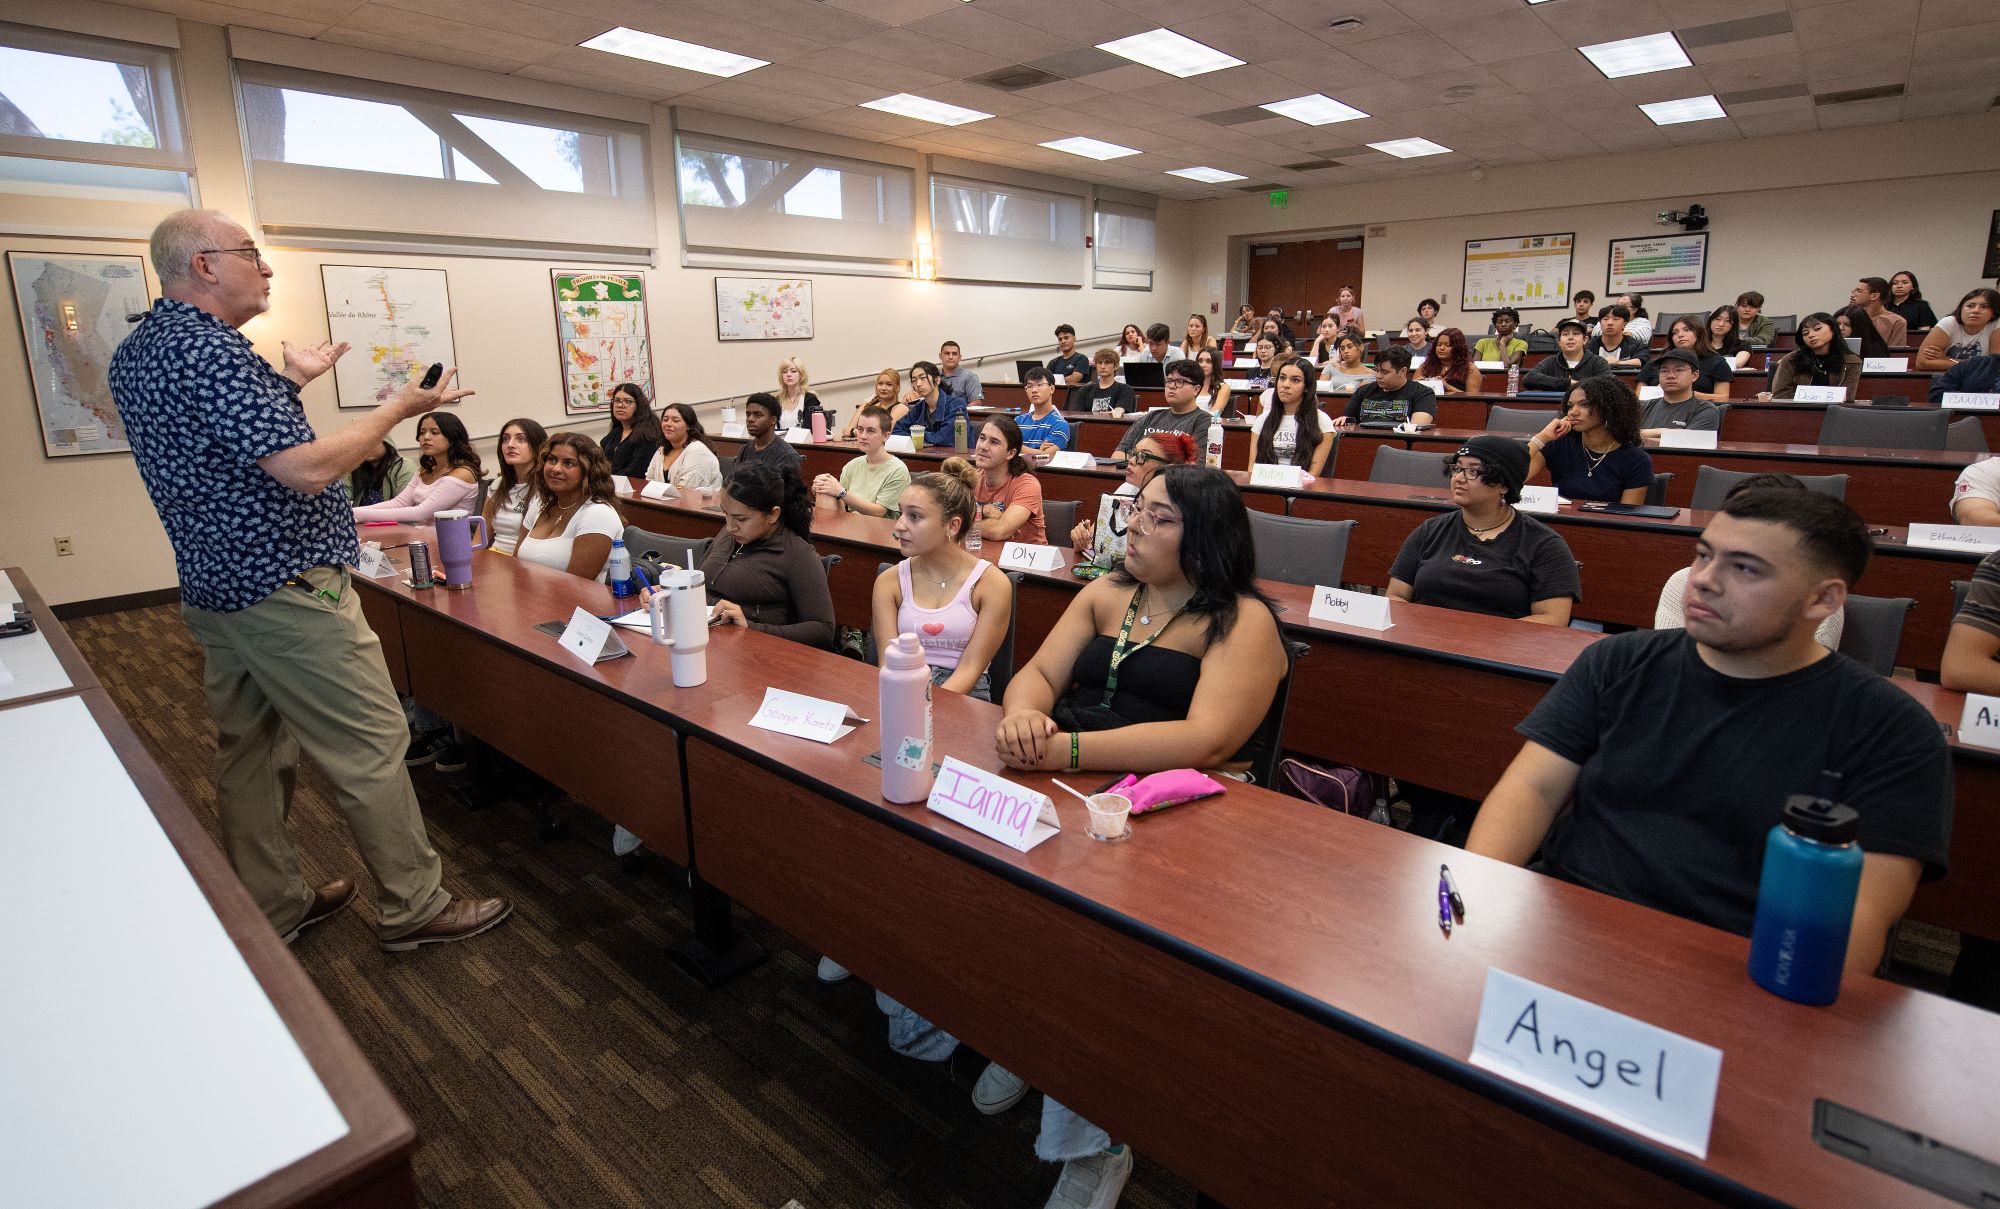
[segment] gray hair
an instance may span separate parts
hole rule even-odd
[[[220,211],[211,209],[184,209],[171,214],[157,225],[150,237],[149,254],[162,287],[193,279],[192,256],[213,246],[219,230],[235,225],[235,220]]]

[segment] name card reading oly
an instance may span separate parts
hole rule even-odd
[[[1723,1051],[1489,966],[1470,1063],[1660,1143],[1706,1159]]]
[[[1048,797],[950,757],[944,758],[926,805],[928,809],[1024,853],[1061,830],[1059,819]]]

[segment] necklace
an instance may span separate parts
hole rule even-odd
[[[1579,437],[1579,442],[1585,453],[1590,459],[1586,473],[1586,477],[1594,477],[1594,472],[1608,456],[1610,452],[1615,451],[1619,446],[1615,443],[1610,447],[1592,457],[1589,445]]]
[[[1141,625],[1150,625],[1152,621],[1151,610],[1144,608],[1146,589],[1142,584],[1136,595],[1133,605],[1134,610],[1142,610],[1137,618]],[[1169,615],[1168,622],[1182,613],[1187,606],[1185,602]]]
[[[1461,511],[1461,518],[1469,532],[1476,536],[1481,536],[1485,534],[1502,528],[1512,520],[1514,512],[1511,505],[1506,508],[1506,515],[1492,525],[1481,528],[1473,526]]]

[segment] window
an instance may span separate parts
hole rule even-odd
[[[676,160],[686,265],[708,267],[812,262],[814,266],[863,273],[908,274],[913,251],[912,174],[907,168],[685,132],[678,138]]]
[[[931,178],[932,223],[940,278],[1076,286],[1082,285],[1083,203],[1081,197],[1018,186],[936,175]]]
[[[1101,199],[1096,206],[1093,271],[1093,284],[1098,287],[1150,290],[1155,265],[1156,211]]]
[[[242,110],[256,185],[259,220],[268,229],[330,237],[339,242],[381,243],[401,236],[424,243],[567,255],[572,251],[638,258],[657,244],[644,168],[645,131],[609,120],[546,112],[499,102],[435,94],[391,84],[326,77],[274,66],[240,63]]]

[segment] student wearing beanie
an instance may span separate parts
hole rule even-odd
[[[1575,558],[1554,530],[1515,509],[1530,467],[1530,453],[1524,444],[1507,436],[1483,435],[1472,438],[1445,461],[1444,468],[1455,508],[1420,525],[1404,543],[1391,568],[1388,595],[1393,599],[1559,626],[1567,626],[1573,602],[1581,597]]]

